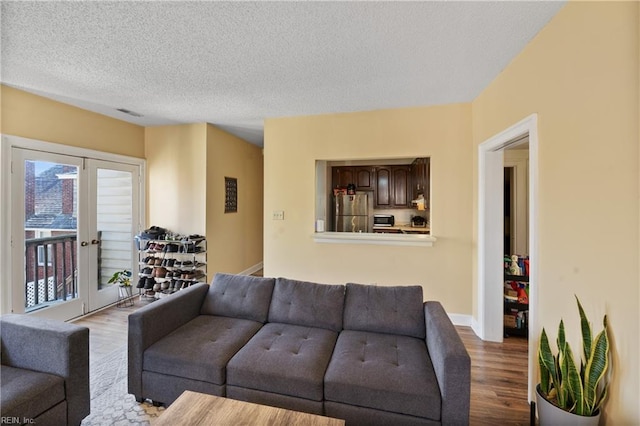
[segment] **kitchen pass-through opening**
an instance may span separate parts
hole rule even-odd
[[[429,235],[431,231],[431,208],[430,157],[415,157],[349,160],[316,160],[316,183],[315,232],[329,232],[363,234],[416,234]]]

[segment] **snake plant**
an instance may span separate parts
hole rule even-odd
[[[597,414],[607,396],[608,380],[607,372],[610,360],[609,345],[606,314],[603,320],[603,330],[593,338],[590,324],[579,300],[576,296],[580,319],[583,349],[579,369],[570,346],[566,340],[564,322],[560,321],[557,338],[558,354],[552,353],[546,331],[542,330],[538,351],[538,359],[540,371],[540,390],[546,399],[560,408],[568,412],[583,416],[592,416]]]

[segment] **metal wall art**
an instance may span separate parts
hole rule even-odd
[[[225,177],[225,213],[237,212],[237,179],[235,178]]]

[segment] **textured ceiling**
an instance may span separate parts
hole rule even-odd
[[[209,122],[258,145],[262,144],[264,118],[430,105],[472,101],[562,7],[565,2],[481,2],[201,2],[15,2],[1,1],[1,79],[4,84],[144,126],[199,122]],[[137,118],[115,110],[120,107],[143,115]]]

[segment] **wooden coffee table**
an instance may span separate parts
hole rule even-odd
[[[344,420],[332,418],[240,401],[190,391],[186,391],[151,424],[155,426],[198,425],[234,426],[243,425],[260,426],[275,425],[334,426],[341,426],[345,424]]]

